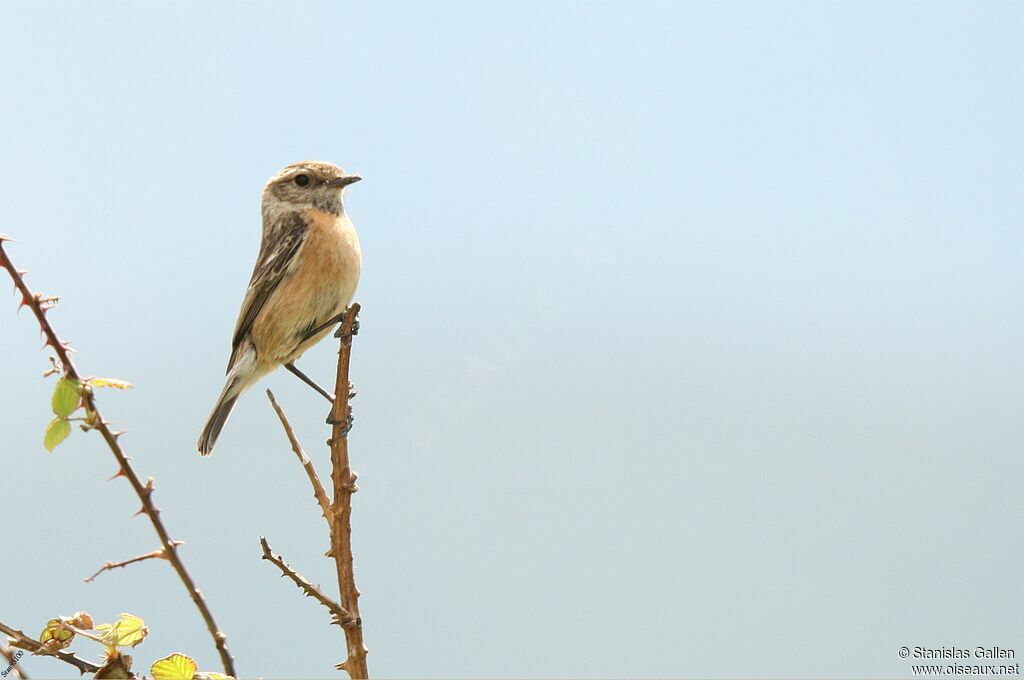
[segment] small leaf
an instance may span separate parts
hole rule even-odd
[[[71,426],[69,421],[61,417],[57,417],[48,424],[44,438],[44,445],[51,453],[62,441],[68,437],[71,431]]]
[[[174,653],[153,663],[150,670],[154,680],[192,680],[196,674],[198,667],[195,661],[191,658],[185,655],[178,653]]]
[[[70,645],[76,633],[64,628],[60,619],[50,619],[40,635],[39,641],[45,644],[53,640],[56,644],[56,649],[63,649]]]
[[[101,624],[94,629],[101,632],[101,641],[109,647],[124,646],[135,646],[142,642],[149,632],[142,619],[129,613],[121,613],[121,618],[113,624]]]
[[[86,382],[93,387],[104,388],[127,389],[134,387],[132,384],[122,380],[110,378],[94,378]]]
[[[81,400],[81,385],[77,380],[66,378],[62,378],[57,382],[51,401],[52,409],[55,415],[62,417],[67,417],[77,409]]]
[[[216,672],[199,672],[194,676],[194,680],[236,680],[231,676]]]

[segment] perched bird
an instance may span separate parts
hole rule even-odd
[[[261,377],[282,365],[330,400],[334,398],[297,369],[293,363],[331,330],[354,296],[361,270],[361,252],[356,230],[345,211],[343,201],[344,188],[362,178],[358,175],[345,173],[341,168],[326,162],[308,161],[289,165],[269,180],[262,193],[262,243],[235,327],[225,384],[196,445],[201,455],[209,455],[238,398]]]

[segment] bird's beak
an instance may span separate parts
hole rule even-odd
[[[328,182],[328,185],[333,187],[342,188],[359,181],[363,178],[359,175],[354,174],[350,175],[343,175],[333,179]]]

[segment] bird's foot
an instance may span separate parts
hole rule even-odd
[[[345,335],[343,322],[347,314],[347,310],[336,318],[339,321],[343,323],[337,330],[334,335],[335,338],[340,338]],[[352,321],[351,329],[348,335],[353,336],[358,334],[360,325],[358,318],[357,318]]]
[[[335,419],[333,412],[329,413],[326,419],[326,423],[332,426],[341,423],[345,424],[341,435],[346,437],[351,430],[354,422],[351,407],[347,416],[343,419]]]
[[[303,337],[303,341],[307,340],[317,335],[321,332],[339,323],[343,324],[348,312],[348,308],[340,313],[323,323],[308,330]],[[355,335],[357,331],[358,323],[357,321],[353,324],[356,329],[351,335]],[[335,337],[341,337],[341,327],[335,334]]]

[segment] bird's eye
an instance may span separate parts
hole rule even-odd
[[[299,174],[293,179],[298,186],[303,187],[307,186],[310,182],[310,177],[305,174]]]

